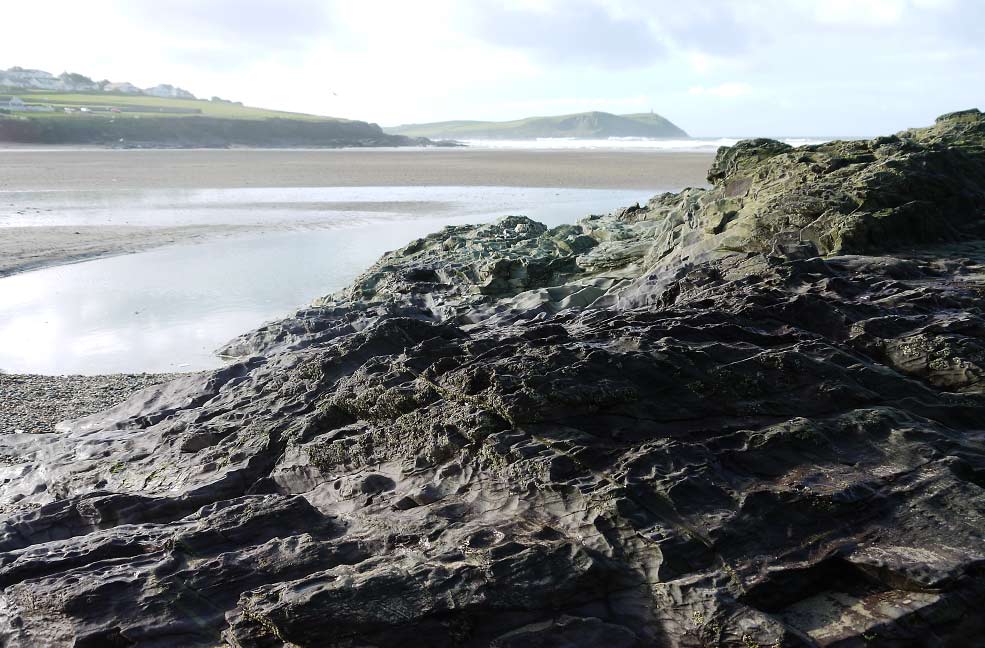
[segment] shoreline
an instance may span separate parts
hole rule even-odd
[[[47,225],[40,216],[36,224],[4,226],[5,214],[17,221],[20,214],[32,208],[32,193],[106,191],[173,191],[248,188],[347,187],[424,187],[429,186],[653,190],[653,186],[679,187],[704,185],[706,172],[715,156],[705,153],[594,150],[380,149],[99,149],[59,148],[52,151],[20,150],[16,155],[0,156],[0,279],[24,272],[124,254],[137,253],[173,244],[194,242],[238,235],[285,231],[300,227],[327,227],[313,218],[311,222],[240,224],[210,222],[176,225]],[[395,203],[384,201],[378,204],[360,203],[360,210],[390,211]],[[78,199],[80,206],[92,199],[81,195]],[[430,204],[424,203],[410,211],[421,211]]]
[[[18,194],[36,191],[83,191],[94,187],[130,190],[321,186],[484,186],[622,189],[650,189],[655,185],[701,185],[714,156],[704,153],[596,151],[519,151],[448,149],[215,150],[151,149],[133,150],[60,148],[49,150],[18,150],[16,155],[0,156],[0,200],[10,212],[23,207]],[[160,247],[258,233],[319,226],[315,223],[229,224],[209,223],[175,226],[108,225],[49,225],[0,227],[0,279],[20,273],[118,255],[137,253]],[[0,398],[11,405],[0,416],[0,435],[35,426],[37,432],[52,432],[56,422],[85,416],[121,402],[140,389],[169,379],[179,374],[42,375],[0,372]]]
[[[48,226],[0,228],[0,279],[23,273],[116,256],[138,253],[171,245],[195,242],[280,229],[266,226],[208,225],[194,225],[170,227],[138,226]]]

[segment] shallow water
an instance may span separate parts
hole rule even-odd
[[[485,221],[510,213],[524,213],[551,226],[574,221],[590,213],[603,213],[653,196],[654,191],[450,187],[358,188],[119,192],[32,192],[29,202],[23,196],[0,195],[0,205],[14,203],[25,213],[0,215],[0,236],[3,225],[78,224],[162,224],[295,222],[301,226],[319,218],[319,226],[225,238],[45,269],[0,279],[0,371],[46,374],[183,371],[220,366],[212,351],[235,336],[345,286],[380,255],[445,225]]]
[[[60,191],[0,191],[0,226],[133,225],[175,226],[201,224],[268,225],[273,223],[315,225],[348,225],[360,220],[392,219],[396,216],[486,216],[526,210],[548,219],[580,206],[584,214],[597,209],[613,209],[612,199],[628,200],[647,199],[654,192],[596,189],[428,186],[390,187],[359,187],[254,188]]]

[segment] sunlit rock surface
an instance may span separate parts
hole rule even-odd
[[[386,256],[341,293],[231,342],[222,352],[240,359],[228,367],[140,394],[106,413],[64,424],[58,434],[0,436],[3,524],[0,529],[0,643],[11,646],[610,646],[977,646],[985,632],[985,240],[985,115],[971,110],[943,117],[935,126],[878,139],[798,148],[760,139],[721,150],[710,173],[711,189],[658,196],[647,204],[551,230],[519,216],[484,226],[447,228]]]

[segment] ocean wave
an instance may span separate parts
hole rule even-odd
[[[495,149],[514,149],[569,150],[578,149],[591,150],[595,149],[614,150],[645,150],[679,152],[713,152],[722,146],[730,146],[744,138],[723,137],[719,138],[655,139],[632,137],[613,137],[605,139],[564,138],[539,138],[532,140],[497,140],[485,139],[463,140],[464,144],[472,148]],[[822,143],[829,140],[824,138],[792,137],[778,139],[794,146]]]

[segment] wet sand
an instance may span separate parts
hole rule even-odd
[[[175,243],[187,242],[262,230],[262,226],[210,225],[192,225],[173,227],[109,226],[68,226],[0,227],[0,277],[50,266],[77,262],[105,256],[133,253]]]
[[[0,150],[0,207],[11,214],[31,206],[18,202],[19,191],[75,191],[95,189],[196,189],[258,187],[458,186],[548,187],[619,189],[646,189],[656,186],[681,187],[703,185],[713,154],[640,151],[535,151],[460,149],[227,150],[122,150],[57,148],[45,149],[11,147]],[[208,223],[167,227],[145,226],[44,226],[5,227],[0,213],[0,276],[103,256],[136,252],[164,245],[282,226],[235,225]],[[425,211],[434,206],[425,203],[400,206],[406,211]],[[376,207],[386,212],[386,204]]]
[[[696,186],[705,184],[705,174],[713,158],[713,154],[640,151],[542,150],[521,151],[455,148],[447,149],[227,150],[97,150],[55,149],[43,151],[13,148],[0,150],[0,191],[84,189],[113,187],[134,189],[157,188],[298,187],[347,186],[491,186],[644,189],[655,185]]]

